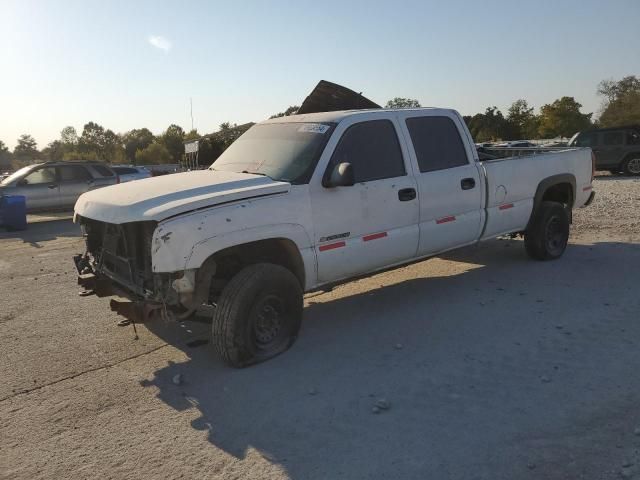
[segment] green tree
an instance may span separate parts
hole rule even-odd
[[[155,141],[155,137],[149,129],[145,128],[140,129],[134,129],[122,135],[121,140],[124,146],[126,158],[130,164],[135,162],[135,155],[138,150],[143,150]]]
[[[143,149],[136,151],[135,158],[135,163],[139,165],[162,164],[168,164],[173,162],[173,158],[166,146],[160,143],[153,143]]]
[[[28,160],[35,159],[39,158],[39,153],[37,149],[37,142],[32,136],[27,134],[22,134],[19,138],[16,146],[13,153],[15,158],[19,160]]]
[[[422,107],[418,100],[409,98],[396,97],[391,100],[390,99],[384,107],[388,109],[411,108],[417,108]]]
[[[607,80],[600,83],[598,89],[598,93],[605,98],[602,113],[599,119],[600,126],[605,127],[612,127],[629,125],[634,124],[640,124],[640,79],[635,76],[628,76],[619,81]]]
[[[63,160],[65,152],[65,146],[63,142],[59,140],[55,140],[49,143],[41,152],[43,157],[44,158],[51,161],[58,161]]]
[[[68,126],[63,128],[60,134],[60,141],[64,144],[71,147],[71,149],[75,148],[78,142],[78,136],[76,130],[73,126]]]
[[[513,136],[511,133],[511,126],[500,110],[495,106],[487,108],[483,114],[479,113],[467,119],[469,119],[467,124],[475,141],[480,142],[493,141],[509,139]]]
[[[11,166],[11,153],[8,148],[4,143],[4,142],[0,140],[0,170],[4,171],[5,169],[9,169]]]
[[[550,138],[558,136],[565,137],[570,137],[579,131],[589,128],[592,124],[591,119],[592,113],[586,114],[580,113],[581,104],[576,101],[574,97],[569,97],[565,96],[557,100],[550,104],[545,105],[541,108],[540,119],[539,133],[542,138]]]
[[[119,137],[111,130],[107,129],[94,122],[90,122],[84,125],[82,134],[78,141],[77,152],[82,155],[87,159],[95,158],[101,161],[110,162],[114,161],[119,155],[118,151],[122,148]]]
[[[184,131],[179,125],[172,124],[167,129],[158,139],[160,144],[164,145],[171,157],[173,163],[179,163],[184,152],[184,147],[183,143],[185,135]]]
[[[293,106],[289,106],[284,112],[280,112],[276,114],[269,117],[270,119],[283,117],[286,116],[295,115],[299,109],[300,108],[297,104]]]
[[[519,139],[523,138],[532,139],[538,137],[538,132],[539,124],[537,116],[534,113],[534,108],[529,106],[527,101],[523,99],[519,99],[510,106],[507,115],[507,120],[510,124],[511,128],[512,139]]]

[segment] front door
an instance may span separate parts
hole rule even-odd
[[[456,125],[456,119],[440,115],[418,116],[406,118],[405,123],[412,144],[413,150],[420,173],[416,174],[420,204],[420,237],[418,255],[424,256],[471,243],[479,238],[484,217],[482,202],[483,187],[478,167],[462,141],[461,130]]]
[[[32,171],[17,183],[13,193],[16,195],[22,195],[26,197],[26,206],[28,210],[57,208],[60,204],[59,191],[59,185],[55,167],[41,167]]]
[[[326,172],[331,172],[337,164],[346,162],[352,164],[356,183],[352,186],[327,188],[315,183],[311,188],[311,198],[315,232],[315,246],[318,263],[318,282],[322,284],[358,275],[410,259],[415,256],[418,242],[418,226],[419,206],[415,179],[397,136],[396,126],[390,119],[357,122],[345,130],[332,155]]]

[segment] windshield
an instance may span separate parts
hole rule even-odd
[[[234,142],[215,162],[209,169],[215,170],[262,174],[276,180],[285,181],[293,183],[308,183],[319,157],[335,125],[320,123],[276,123],[255,125]]]
[[[15,172],[0,182],[0,185],[7,185],[11,183],[28,172],[32,167],[33,166],[28,166],[20,169]]]

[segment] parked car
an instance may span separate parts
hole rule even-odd
[[[506,234],[523,232],[526,251],[535,260],[559,259],[567,246],[572,210],[593,200],[591,149],[575,149],[481,162],[462,117],[455,110],[430,108],[405,110],[384,109],[315,113],[271,119],[250,128],[224,152],[208,170],[188,172],[105,188],[82,195],[75,206],[76,217],[86,235],[87,252],[74,257],[80,284],[104,296],[124,291],[134,303],[111,300],[111,309],[133,320],[155,308],[183,318],[198,309],[212,315],[212,344],[226,362],[237,367],[263,361],[286,350],[297,338],[303,311],[303,292],[323,290],[366,274],[420,260],[442,252]]]
[[[27,211],[71,208],[83,193],[102,187],[118,183],[119,179],[115,172],[106,165],[96,162],[47,162],[23,167],[0,182],[0,195],[22,195],[26,197]]]
[[[530,148],[537,147],[537,145],[531,142],[524,140],[520,140],[518,141],[512,141],[506,142],[496,145],[497,147],[510,148]]]
[[[111,166],[112,170],[118,175],[120,179],[120,183],[125,183],[130,181],[143,179],[152,177],[152,174],[147,168],[139,166],[121,166]]]
[[[596,159],[596,169],[601,170],[607,170],[614,174],[622,172],[628,175],[640,176],[640,127],[635,126],[601,129],[597,129],[576,133],[569,142],[569,147],[590,147],[594,152]]]

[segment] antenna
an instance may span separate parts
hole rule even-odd
[[[194,127],[193,116],[193,106],[192,99],[190,96],[190,107],[191,125],[191,129],[193,132]]]

